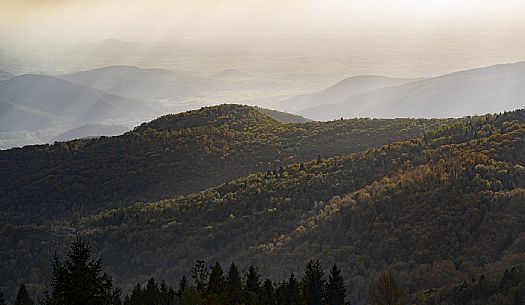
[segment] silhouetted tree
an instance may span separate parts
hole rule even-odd
[[[211,267],[211,271],[208,283],[207,292],[209,294],[217,294],[217,295],[221,294],[224,289],[225,284],[224,273],[222,268],[219,262],[217,262]]]
[[[188,288],[188,282],[186,276],[183,276],[181,280],[179,281],[179,285],[177,293],[177,296],[180,298],[185,290]]]
[[[6,305],[6,303],[4,298],[4,294],[2,290],[0,290],[0,305]]]
[[[301,289],[300,284],[296,278],[295,277],[294,273],[291,273],[286,286],[287,294],[286,305],[300,305],[301,301]]]
[[[227,299],[229,305],[238,305],[242,303],[242,284],[240,274],[238,269],[235,263],[232,263],[229,268],[226,281],[227,285]]]
[[[334,264],[332,267],[328,278],[328,282],[326,286],[326,301],[327,305],[344,305],[346,296],[346,289],[343,277],[342,277],[340,269]]]
[[[120,297],[121,291],[117,288],[113,288],[112,280],[110,276],[102,271],[102,263],[101,259],[95,259],[91,257],[91,253],[87,243],[78,236],[73,242],[69,254],[62,263],[56,255],[53,262],[52,281],[52,293],[47,295],[44,301],[44,305],[111,305],[120,304]]]
[[[30,296],[29,295],[24,284],[21,284],[16,299],[15,305],[33,305],[34,303]]]
[[[276,299],[275,290],[271,281],[272,280],[266,279],[268,280],[265,280],[262,286],[261,293],[261,303],[264,305],[276,305]]]
[[[287,290],[287,284],[285,280],[282,280],[279,284],[276,290],[276,301],[278,305],[286,305],[288,304],[287,299],[288,299]]]
[[[325,300],[325,283],[324,272],[321,265],[319,261],[311,261],[307,263],[305,271],[305,276],[303,280],[303,285],[302,289],[303,299],[306,305],[320,305],[324,304]]]
[[[246,283],[244,293],[244,302],[248,305],[252,305],[257,304],[257,299],[259,295],[260,285],[259,277],[260,277],[256,268],[252,265],[253,266],[250,266],[246,275]]]
[[[248,272],[246,276],[246,289],[251,292],[257,293],[259,290],[260,286],[260,282],[259,280],[260,276],[258,273],[257,269],[252,265],[248,268]]]

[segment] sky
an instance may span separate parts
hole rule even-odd
[[[0,67],[13,71],[71,71],[113,64],[129,64],[145,66],[206,71],[217,71],[228,68],[252,70],[260,69],[282,73],[305,72],[334,73],[338,75],[375,74],[416,77],[431,76],[474,67],[525,60],[525,0],[0,0]],[[94,42],[106,39],[118,39],[147,46],[135,53],[129,52],[104,59],[73,55],[73,60],[65,60],[55,46],[68,46]],[[164,48],[159,51],[160,42],[186,47],[186,50]],[[49,51],[55,54],[43,58]]]
[[[414,33],[457,33],[525,35],[525,1],[521,0],[228,0],[18,0],[0,0],[0,33],[3,37],[20,41],[89,41],[111,38],[137,41],[148,40],[164,40],[172,38],[251,37],[274,35],[326,34],[348,35],[359,33],[399,34]]]

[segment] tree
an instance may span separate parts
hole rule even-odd
[[[275,305],[276,303],[276,296],[272,281],[268,279],[264,281],[261,291],[261,300],[263,305]]]
[[[221,294],[224,288],[225,284],[224,273],[222,268],[219,262],[216,262],[214,266],[211,267],[211,271],[208,283],[207,292],[209,294],[217,294],[217,295]]]
[[[195,285],[196,289],[200,294],[204,294],[206,289],[206,286],[208,278],[208,270],[205,266],[205,262],[202,260],[198,260],[192,268],[192,277],[194,280]]]
[[[242,284],[240,274],[238,269],[233,261],[229,268],[226,281],[227,288],[227,292],[228,304],[233,305],[238,305],[242,303]]]
[[[375,284],[370,287],[369,292],[369,301],[371,305],[404,305],[403,294],[401,289],[396,282],[393,275],[392,271],[387,271],[381,273]]]
[[[185,290],[188,288],[188,282],[186,276],[183,276],[181,280],[179,281],[179,285],[177,293],[177,296],[180,298]]]
[[[321,265],[318,260],[316,261],[309,261],[306,266],[305,272],[305,276],[303,280],[303,298],[306,305],[321,305],[325,303],[325,283],[324,272]]]
[[[294,273],[291,273],[287,284],[286,285],[286,305],[299,305],[301,301],[301,292],[300,285],[298,281],[295,277]]]
[[[257,293],[259,290],[260,286],[259,277],[260,277],[256,268],[252,265],[251,265],[246,276],[246,289],[251,292]]]
[[[344,280],[341,274],[341,270],[334,264],[331,269],[326,287],[326,301],[327,305],[344,305],[346,296],[346,289],[345,285]]]
[[[4,294],[2,290],[0,290],[0,305],[6,305],[6,303],[4,298]]]
[[[34,303],[30,296],[29,295],[24,284],[21,284],[16,299],[15,305],[33,305]]]
[[[287,304],[287,300],[286,281],[284,280],[282,280],[279,284],[276,289],[276,301],[278,305],[285,305]]]
[[[113,288],[112,280],[110,276],[102,271],[102,260],[92,258],[90,248],[78,235],[72,243],[70,251],[64,262],[61,262],[56,255],[53,262],[52,281],[52,290],[51,294],[46,294],[44,305],[111,305],[120,304],[120,297],[121,291],[117,288]]]
[[[245,304],[250,305],[257,304],[258,302],[257,298],[258,298],[260,290],[260,286],[259,275],[257,270],[252,264],[247,271],[246,278],[246,282],[244,294],[244,300]]]

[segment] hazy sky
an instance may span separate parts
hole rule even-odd
[[[0,67],[12,71],[69,71],[115,64],[122,64],[205,71],[218,71],[227,68],[274,71],[281,73],[302,71],[351,75],[362,74],[376,74],[419,77],[435,75],[480,66],[525,60],[525,0],[0,0]],[[111,38],[140,43],[143,49],[133,52],[126,48],[114,56],[82,55],[83,45],[67,58],[58,51],[61,47]],[[175,42],[170,47],[160,42]]]
[[[0,0],[0,35],[5,38],[33,41],[45,40],[56,41],[89,41],[108,38],[117,38],[136,41],[187,37],[192,38],[202,38],[228,36],[239,37],[266,35],[314,33],[346,34],[365,33],[481,33],[525,35],[525,0],[228,0],[38,0]]]

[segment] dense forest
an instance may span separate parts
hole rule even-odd
[[[222,105],[174,115],[167,115],[140,126],[121,136],[84,139],[0,151],[0,208],[0,223],[49,225],[49,220],[68,219],[76,215],[88,215],[99,210],[127,206],[138,201],[152,201],[196,192],[251,173],[314,159],[320,155],[324,158],[361,151],[396,141],[422,135],[425,131],[448,123],[454,120],[415,120],[411,119],[383,120],[359,119],[328,122],[314,122],[290,124],[281,123],[251,107],[236,105]]]
[[[520,265],[525,258],[525,167],[525,110],[449,121],[375,120],[336,121],[325,123],[280,124],[254,111],[256,124],[246,127],[241,120],[233,119],[219,111],[232,112],[228,105],[161,118],[138,127],[129,134],[166,133],[195,129],[207,122],[208,126],[227,126],[227,132],[260,135],[265,133],[253,126],[274,125],[297,136],[276,140],[282,152],[298,152],[294,158],[261,164],[252,174],[217,184],[213,187],[164,200],[105,206],[56,219],[49,223],[7,224],[0,235],[7,249],[0,253],[3,288],[10,294],[23,282],[30,291],[39,291],[48,280],[53,266],[47,262],[54,251],[64,251],[77,232],[89,240],[95,253],[102,255],[108,273],[127,295],[137,289],[136,283],[147,283],[152,276],[158,282],[179,283],[197,260],[229,264],[233,261],[242,269],[253,265],[274,284],[274,289],[292,273],[300,274],[311,260],[325,266],[337,265],[345,281],[347,301],[353,304],[367,304],[374,296],[374,279],[395,277],[409,304],[416,301],[420,304],[520,304],[523,278]],[[422,133],[407,140],[385,140],[395,132],[393,124],[408,125]],[[350,132],[349,122],[360,124],[362,138],[345,135],[338,141],[335,125]],[[330,157],[321,149],[335,150],[338,156]],[[248,141],[235,149],[262,148],[247,145]],[[235,109],[251,112],[249,107],[231,106]],[[201,167],[211,172],[214,166]],[[235,154],[229,146],[227,155]],[[319,138],[309,136],[318,132]],[[276,134],[268,131],[268,138]],[[108,141],[122,137],[102,139]],[[428,128],[431,121],[435,128]]]

